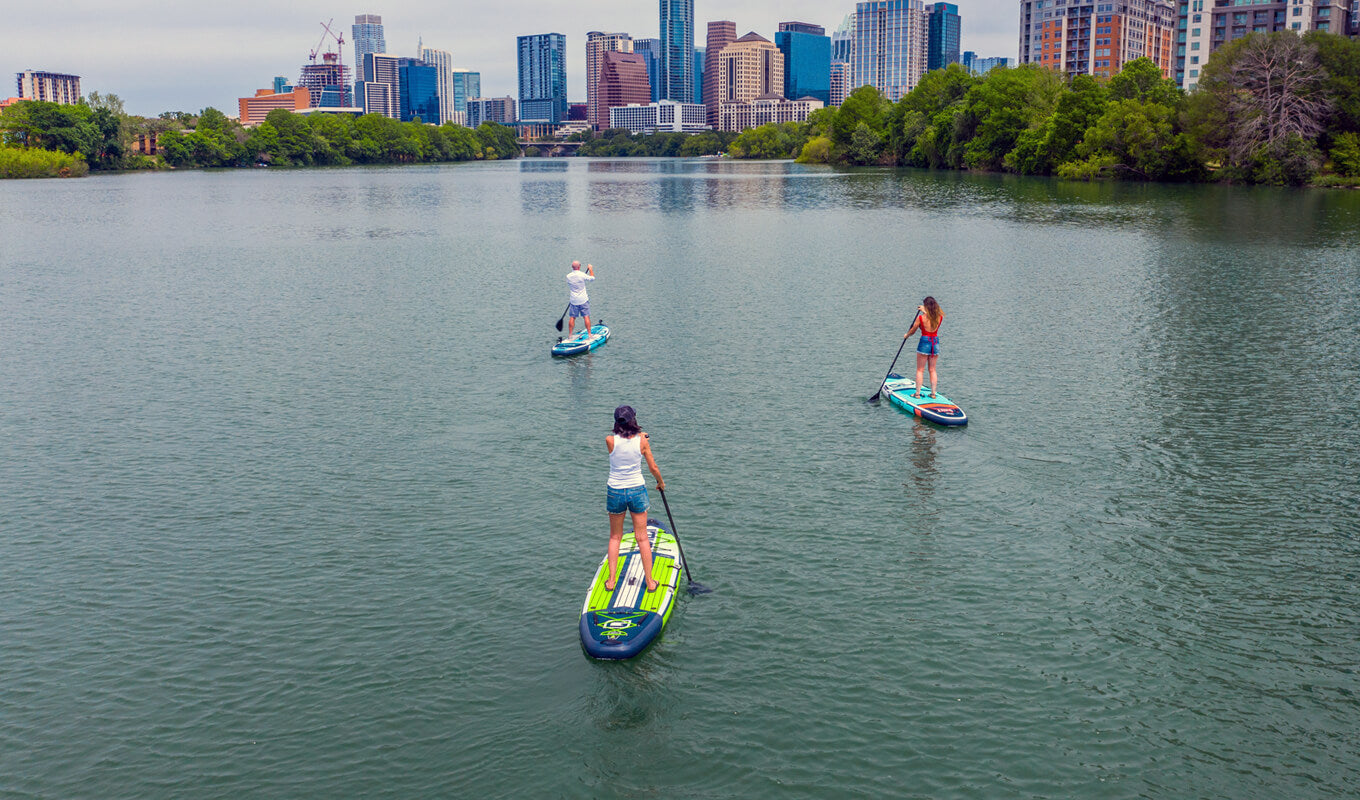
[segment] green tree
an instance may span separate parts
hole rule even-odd
[[[1003,165],[1004,158],[1016,145],[1021,134],[1032,127],[1036,127],[1054,111],[1060,98],[1067,88],[1060,75],[1038,65],[1024,65],[1014,69],[993,70],[968,92],[966,112],[956,122],[954,139],[967,142],[962,160],[973,169],[999,170]]]
[[[1024,131],[1017,140],[1015,148],[1005,156],[1003,163],[1006,169],[1023,174],[1050,174],[1061,164],[1071,159],[1077,146],[1090,128],[1104,113],[1107,101],[1105,88],[1090,75],[1080,74],[1072,77],[1068,91],[1061,96],[1054,112],[1039,126]]]
[[[1172,80],[1164,78],[1160,69],[1150,58],[1142,57],[1129,62],[1120,72],[1110,79],[1108,86],[1109,96],[1115,100],[1136,100],[1143,103],[1155,103],[1174,108],[1184,93]]]
[[[1176,111],[1161,103],[1142,103],[1134,99],[1112,101],[1075,151],[1078,161],[1070,162],[1058,170],[1063,177],[1093,177],[1093,167],[1099,175],[1124,179],[1161,180],[1195,180],[1203,177],[1203,170],[1193,143],[1187,135],[1176,130]]]
[[[1348,131],[1333,137],[1333,145],[1330,153],[1336,172],[1347,177],[1360,177],[1360,134]]]
[[[850,147],[853,134],[862,123],[872,132],[878,133],[884,131],[884,121],[892,106],[879,90],[872,86],[866,85],[857,88],[849,95],[837,110],[831,122],[829,134],[834,143],[842,147]]]
[[[852,164],[866,165],[879,163],[885,144],[883,135],[873,130],[866,121],[860,121],[852,133],[847,153],[848,158]]]

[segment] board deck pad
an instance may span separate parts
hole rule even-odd
[[[580,616],[579,631],[583,648],[592,658],[614,660],[631,658],[644,650],[663,630],[675,605],[683,566],[676,538],[653,519],[648,521],[648,536],[652,546],[653,560],[652,578],[659,583],[656,591],[646,591],[641,560],[632,531],[625,531],[620,545],[618,581],[613,592],[606,589],[608,555],[602,559],[591,584]]]
[[[920,418],[943,425],[954,426],[967,425],[967,417],[963,410],[944,395],[939,393],[934,399],[930,397],[928,389],[923,388],[920,399],[912,396],[916,389],[915,382],[896,373],[890,373],[883,385],[883,390],[888,396],[891,402]]]
[[[610,332],[609,328],[602,323],[593,326],[588,333],[583,331],[553,344],[552,351],[552,356],[569,356],[588,352],[597,348],[608,340]]]

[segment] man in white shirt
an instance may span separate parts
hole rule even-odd
[[[589,314],[589,301],[586,284],[594,280],[593,266],[588,263],[585,272],[581,271],[580,261],[573,261],[566,280],[569,288],[569,302],[568,339],[573,335],[576,317],[584,318],[585,331],[588,335],[592,327]]]

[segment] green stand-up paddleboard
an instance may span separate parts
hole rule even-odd
[[[661,634],[673,610],[684,564],[675,537],[661,527],[659,521],[648,519],[648,534],[653,556],[652,578],[660,584],[655,591],[647,591],[640,557],[632,530],[624,532],[620,547],[620,567],[616,587],[612,592],[606,589],[608,555],[602,560],[589,589],[579,622],[580,641],[587,654],[594,658],[614,660],[631,658],[641,652]]]

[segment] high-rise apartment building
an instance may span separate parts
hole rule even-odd
[[[723,49],[737,39],[735,22],[728,20],[708,22],[706,36],[704,81],[701,93],[702,101],[706,108],[707,124],[715,130],[719,122],[719,106],[721,98],[718,86],[719,71],[718,66],[718,59]]]
[[[453,108],[451,122],[467,125],[467,103],[469,99],[481,97],[480,73],[472,70],[455,68],[452,75],[453,97]]]
[[[381,15],[364,14],[355,16],[351,38],[355,56],[354,61],[356,74],[362,71],[365,56],[371,53],[377,53],[382,54],[387,52],[382,19]]]
[[[648,81],[645,57],[640,54],[615,50],[605,52],[601,57],[600,76],[598,80],[595,101],[596,113],[602,117],[602,122],[592,123],[598,130],[610,127],[610,108],[632,104],[646,105],[650,103],[651,91]]]
[[[854,74],[853,67],[855,14],[845,16],[831,36],[830,95],[829,106],[839,106],[849,93]]]
[[[420,59],[436,70],[437,91],[439,100],[439,124],[454,121],[454,113],[453,62],[451,51],[422,47],[419,48]]]
[[[1021,0],[1021,13],[1019,62],[1039,64],[1058,71],[1108,77],[1118,73],[1128,62],[1147,56],[1170,78],[1174,67],[1175,7],[1171,0],[1115,0],[1107,3],[1056,5],[1059,0]]]
[[[560,32],[518,36],[519,121],[558,124],[567,116],[567,87],[565,61],[566,53],[566,38]]]
[[[821,101],[823,105],[830,103],[830,82],[831,40],[820,26],[797,22],[781,22],[775,35],[775,45],[784,56],[784,96],[790,99],[813,98]]]
[[[18,92],[17,97],[22,100],[34,100],[66,104],[77,104],[81,98],[80,76],[67,74],[28,70],[16,73]]]
[[[914,88],[926,71],[928,26],[922,0],[871,0],[857,3],[856,12],[852,86],[872,85],[895,103]]]
[[[632,53],[634,48],[633,40],[629,34],[592,31],[586,34],[586,70],[587,120],[597,131],[608,127],[608,107],[600,105],[599,83],[606,53],[611,52]],[[646,65],[644,60],[643,67],[645,73]],[[650,89],[647,102],[650,102]],[[639,102],[637,99],[628,102]]]
[[[367,53],[364,58],[361,78],[356,84],[356,99],[366,114],[378,114],[396,119],[401,117],[400,98],[400,58],[394,55],[379,53]]]
[[[957,4],[942,2],[925,4],[928,31],[927,58],[927,71],[946,68],[949,64],[960,62],[961,18]]]
[[[356,104],[352,90],[350,67],[341,63],[339,52],[323,53],[320,62],[302,65],[298,86],[309,88],[311,106],[328,108],[345,107],[361,107],[361,101]],[[358,63],[357,77],[362,80],[362,63]]]
[[[507,125],[512,125],[517,122],[516,105],[514,98],[507,96],[496,98],[468,98],[467,103],[467,127],[475,128],[484,122],[491,122]]]
[[[1252,33],[1266,33],[1287,30],[1300,34],[1315,30],[1345,35],[1348,31],[1347,15],[1360,13],[1360,0],[1257,0],[1249,4],[1227,0],[1177,0],[1177,38],[1174,65],[1171,76],[1183,88],[1190,90],[1197,86],[1201,70],[1211,54],[1223,45]],[[1360,30],[1350,30],[1350,36],[1360,34]]]
[[[660,79],[659,67],[660,63],[660,40],[656,38],[647,38],[645,39],[634,39],[633,44],[633,52],[641,54],[646,61],[648,70],[649,84],[651,88],[651,102],[659,101]]]
[[[693,0],[659,0],[660,10],[660,24],[661,58],[659,68],[661,85],[660,98],[688,102],[693,98],[694,17]]]
[[[749,102],[761,97],[771,95],[782,98],[784,94],[784,56],[774,44],[755,33],[751,32],[723,48],[718,60],[718,94],[721,116],[721,105],[730,102]]]

